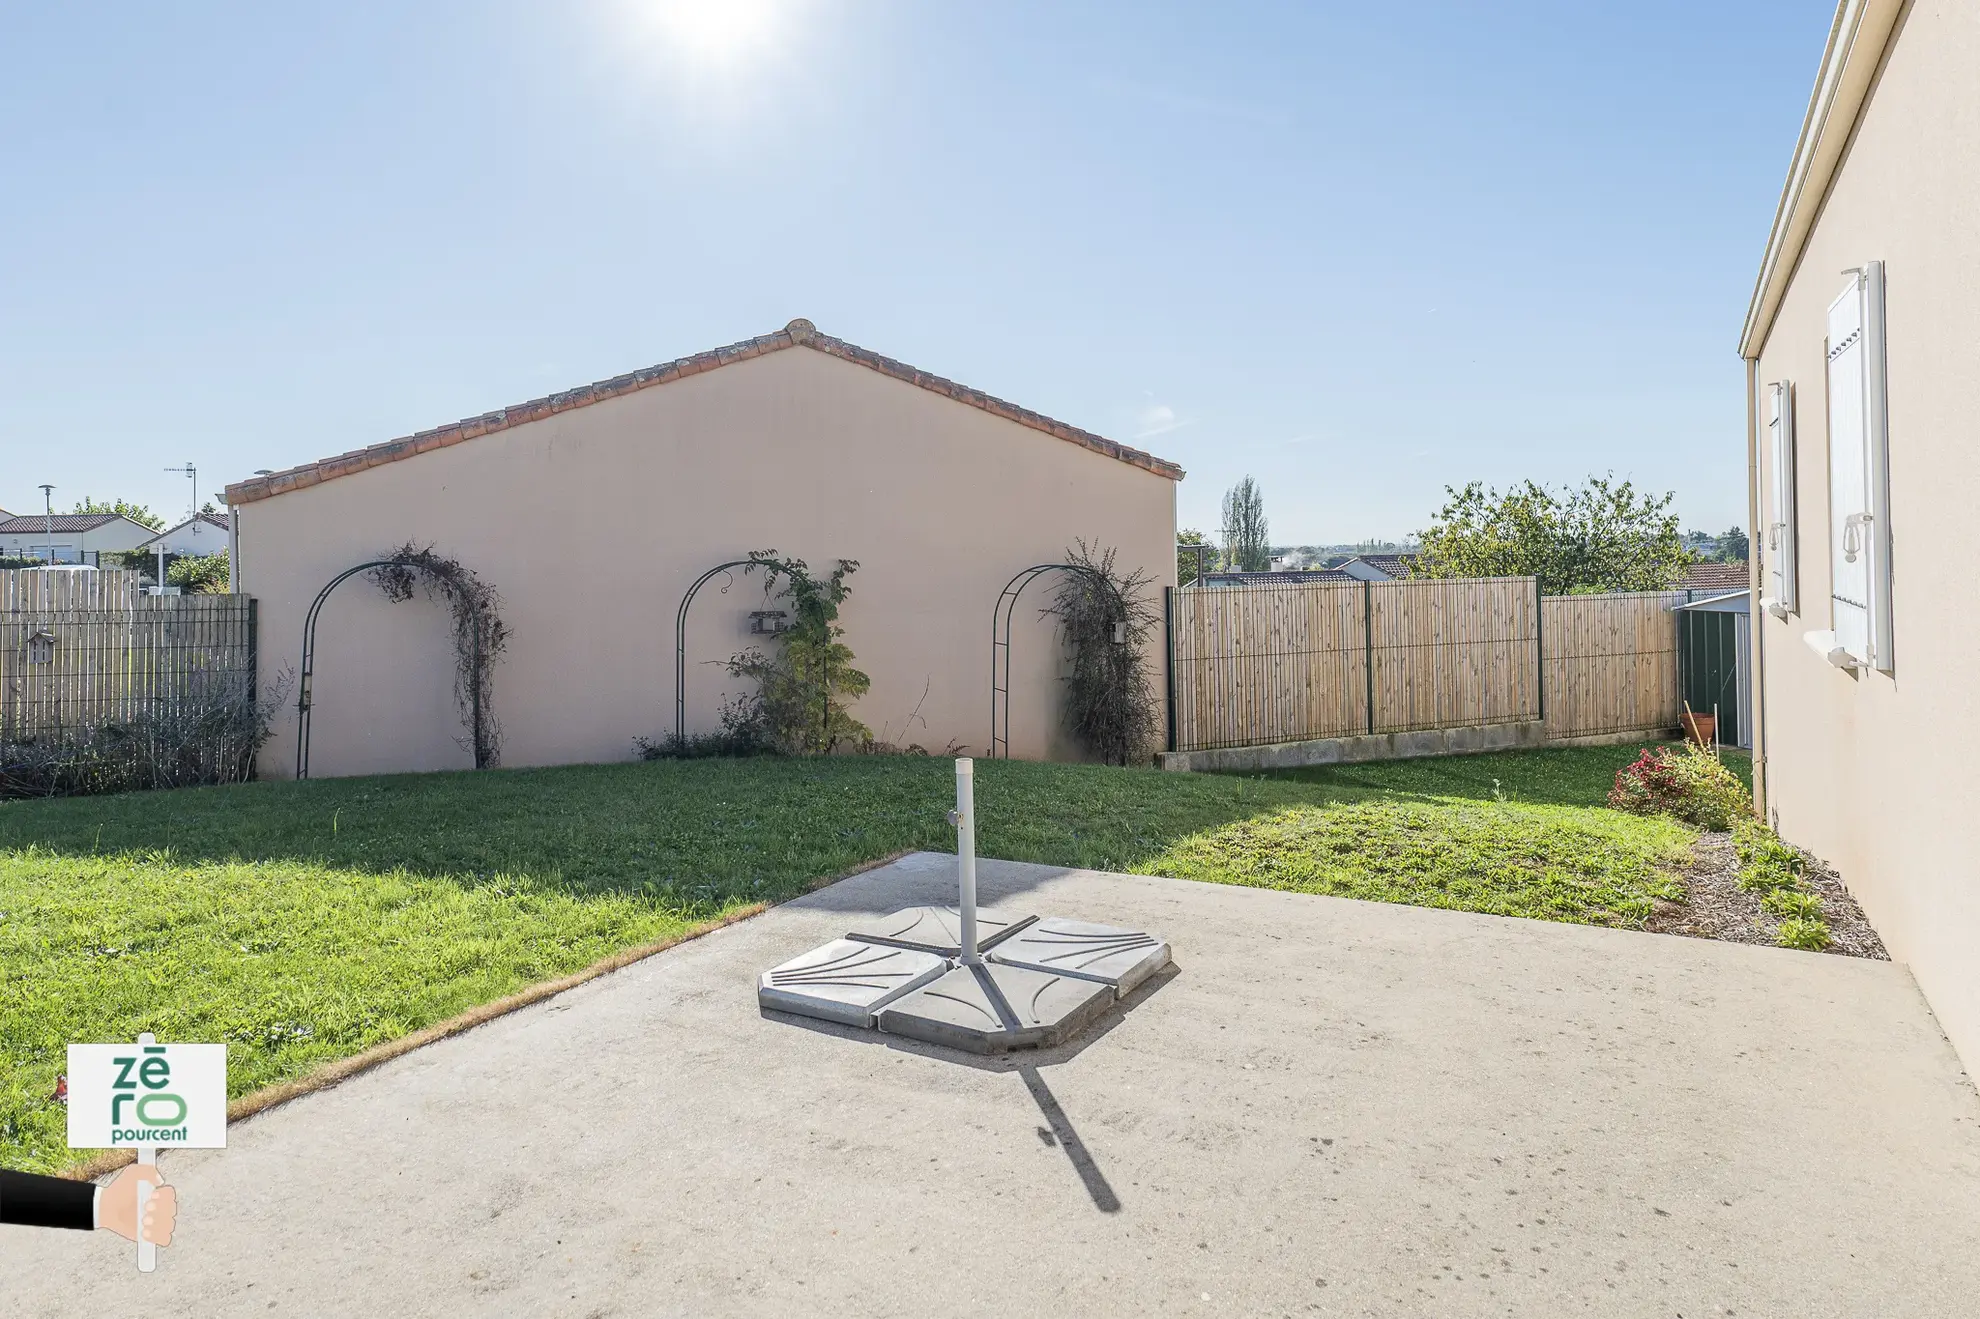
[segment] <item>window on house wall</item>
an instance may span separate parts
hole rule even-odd
[[[1760,546],[1767,566],[1768,608],[1779,618],[1797,610],[1797,530],[1795,510],[1796,481],[1793,389],[1790,381],[1769,385],[1769,437],[1772,478],[1769,522]]]
[[[1829,308],[1827,352],[1830,501],[1831,610],[1836,651],[1858,666],[1892,670],[1890,538],[1887,485],[1888,457],[1883,263],[1866,264]]]

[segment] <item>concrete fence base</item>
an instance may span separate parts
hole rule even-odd
[[[1554,746],[1613,744],[1652,737],[1669,730],[1656,729],[1555,740],[1548,739],[1545,722],[1536,720],[1501,724],[1342,737],[1270,745],[1162,753],[1157,759],[1161,769],[1173,771],[1233,771],[1283,769],[1333,764],[1483,753]]]

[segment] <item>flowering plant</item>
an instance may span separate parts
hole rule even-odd
[[[1743,783],[1710,751],[1692,742],[1681,748],[1645,749],[1637,760],[1619,771],[1607,800],[1611,808],[1637,814],[1666,814],[1707,829],[1726,830],[1751,804]]]

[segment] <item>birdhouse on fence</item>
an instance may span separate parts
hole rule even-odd
[[[47,629],[42,629],[30,634],[27,640],[27,663],[32,664],[53,664],[56,635]]]
[[[788,612],[780,610],[760,610],[749,613],[749,632],[753,635],[779,635],[789,630],[790,624]]]

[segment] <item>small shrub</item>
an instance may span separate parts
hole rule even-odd
[[[747,571],[763,568],[765,599],[787,599],[793,615],[791,626],[777,636],[771,653],[753,649],[734,655],[726,664],[729,675],[755,681],[754,720],[773,749],[791,754],[820,754],[857,750],[873,740],[871,730],[851,714],[851,703],[870,689],[870,677],[853,665],[855,655],[842,639],[838,608],[852,592],[845,580],[859,569],[858,561],[839,559],[829,576],[815,577],[804,560],[778,558],[775,550],[751,551]]]
[[[1777,931],[1777,942],[1780,946],[1808,951],[1823,951],[1830,943],[1829,929],[1823,921],[1792,917],[1781,921]]]
[[[635,750],[643,760],[720,758],[779,754],[779,750],[760,697],[739,696],[724,705],[721,711],[722,729],[717,732],[681,736],[671,731],[658,740],[641,737],[635,740]]]
[[[167,565],[167,584],[180,587],[185,594],[217,594],[227,592],[229,577],[229,557],[226,549],[212,555],[180,557]]]
[[[244,674],[195,671],[171,699],[146,703],[127,719],[51,734],[0,737],[0,798],[85,795],[247,781],[253,777],[255,755],[266,742],[288,686],[288,675],[278,675],[264,696],[257,698]]]
[[[1824,911],[1821,899],[1817,894],[1799,889],[1783,888],[1768,892],[1762,899],[1762,904],[1768,911],[1781,918],[1820,922]]]
[[[1735,845],[1739,863],[1738,882],[1742,888],[1765,893],[1799,889],[1804,863],[1799,853],[1783,842],[1769,829],[1755,822],[1746,822],[1737,832]]]
[[[1680,748],[1646,749],[1635,762],[1619,771],[1608,798],[1611,808],[1637,814],[1666,814],[1707,829],[1726,831],[1750,809],[1750,799],[1743,784],[1713,753],[1692,743]]]

